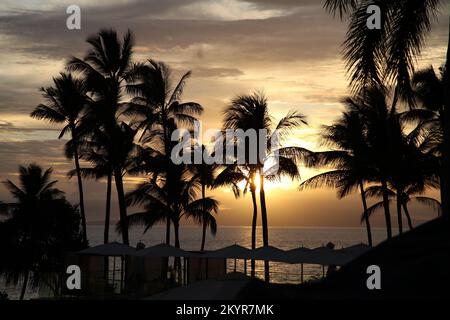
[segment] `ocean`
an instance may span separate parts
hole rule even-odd
[[[333,243],[336,249],[360,243],[367,243],[366,228],[305,227],[270,227],[269,232],[269,244],[284,250],[288,250],[302,246],[312,248],[325,245],[329,242]],[[208,232],[206,240],[206,250],[215,250],[229,245],[236,244],[251,248],[251,227],[220,226],[217,231],[217,235],[213,238]],[[271,282],[282,283],[298,283],[300,279],[300,266],[281,263],[270,262]],[[130,245],[135,246],[140,240],[148,247],[165,241],[165,227],[158,226],[148,230],[144,235],[142,228],[135,228],[130,231]],[[181,226],[180,231],[180,238],[181,248],[187,250],[199,250],[201,242],[201,228],[196,226]],[[91,246],[103,243],[103,225],[89,225],[88,230],[89,242]],[[304,265],[304,280],[322,276],[322,267],[314,265]],[[20,287],[6,287],[0,280],[0,291],[5,290],[10,299],[17,299],[20,293]],[[373,228],[372,233],[374,245],[386,239],[386,231],[382,228]],[[256,276],[263,278],[263,262],[256,262]],[[121,242],[121,236],[115,233],[112,226],[110,232],[110,241],[116,241]],[[39,294],[37,290],[29,289],[25,298],[37,298]],[[262,235],[261,228],[257,228],[257,247],[262,245]],[[237,259],[237,271],[244,271],[243,261]],[[228,260],[228,268],[231,272],[234,268],[234,261]],[[248,273],[250,270],[250,262],[248,262]],[[171,235],[173,243],[173,229]]]

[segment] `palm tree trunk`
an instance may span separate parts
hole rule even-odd
[[[200,251],[203,252],[205,247],[206,234],[207,228],[206,222],[204,220],[202,227],[202,236],[201,247]]]
[[[125,195],[123,186],[123,182],[121,170],[116,168],[114,171],[115,182],[117,191],[119,205],[120,221],[122,228],[122,237],[123,243],[129,245],[128,223],[127,218],[126,206],[125,199]]]
[[[402,212],[401,207],[401,201],[400,192],[401,191],[397,190],[396,200],[397,210],[397,214],[398,224],[399,234],[402,234],[403,232]]]
[[[179,222],[177,221],[175,222],[174,223],[174,230],[175,242],[175,246],[176,248],[180,248],[179,233]],[[178,283],[181,283],[181,261],[180,257],[176,257],[174,261],[175,263],[175,267],[177,271],[178,277]]]
[[[203,218],[202,236],[201,248],[200,251],[202,252],[204,251],[206,235],[206,228],[207,230],[206,220],[204,219]],[[204,183],[202,183],[202,198],[204,201],[206,197],[205,194],[205,189],[206,187]]]
[[[167,216],[166,221],[166,244],[169,245],[170,245],[170,241],[171,229],[170,231],[171,225],[171,221],[169,216]],[[169,259],[167,256],[165,259],[164,257],[163,270],[163,275],[165,275],[166,276],[169,269]]]
[[[252,227],[251,242],[251,246],[252,250],[256,250],[256,237],[257,217],[257,205],[256,192],[254,184],[254,182],[252,182],[253,186],[251,191],[253,207]],[[251,278],[255,277],[255,261],[253,258],[251,261]]]
[[[86,248],[88,244],[87,239],[87,237],[86,218],[84,204],[84,198],[82,182],[81,171],[79,161],[78,151],[77,147],[75,147],[74,156],[75,165],[76,169],[78,185],[80,212],[82,225],[82,229],[83,243]],[[72,136],[74,140],[74,133],[72,133]]]
[[[179,222],[177,221],[178,222],[174,222],[174,230],[175,242],[175,246],[176,248],[180,248],[179,231]]]
[[[405,214],[405,215],[407,219],[409,229],[412,230],[413,228],[413,226],[410,214],[409,213],[409,209],[408,211],[407,204],[405,203],[403,203],[403,207]]]
[[[109,236],[110,216],[111,197],[112,181],[112,173],[108,173],[107,180],[106,202],[105,222],[104,231],[104,242],[106,245],[109,241]]]
[[[20,298],[20,300],[23,300],[25,295],[26,290],[28,282],[29,276],[30,271],[28,270],[26,270],[21,291]]]
[[[264,181],[264,175],[260,173],[260,198],[261,208],[262,224],[263,242],[263,246],[267,246],[269,245],[268,236],[268,226],[267,211],[265,198]],[[264,261],[265,282],[269,282],[270,280],[269,261]]]
[[[392,238],[392,231],[391,220],[389,204],[389,199],[386,179],[382,177],[381,181],[383,198],[383,203],[385,215],[386,226],[387,234],[387,238],[390,239]]]
[[[371,228],[369,218],[367,214],[367,203],[365,193],[364,186],[362,181],[359,182],[360,189],[364,212],[364,218],[366,226],[368,239],[368,243],[371,248],[373,244],[372,239]]]
[[[166,220],[166,244],[170,245],[170,237],[171,231],[170,229],[171,225],[171,221],[169,215]]]

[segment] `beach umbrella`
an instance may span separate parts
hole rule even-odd
[[[281,249],[271,246],[263,246],[265,247],[260,247],[254,250],[252,259],[259,260],[271,261],[282,262],[286,262],[287,256],[285,251]]]
[[[234,271],[236,271],[236,259],[244,259],[244,274],[248,273],[247,272],[247,260],[252,259],[252,250],[236,244],[229,246],[213,251],[207,253],[204,255],[208,258],[217,258],[234,259]]]
[[[137,251],[135,251],[133,255],[135,256],[144,257],[188,257],[192,255],[188,252],[179,248],[174,247],[170,245],[163,243],[153,246]]]
[[[311,249],[303,247],[298,247],[300,248],[297,248],[286,251],[286,257],[285,262],[293,264],[303,263],[307,263],[312,259],[311,256]]]
[[[133,255],[136,251],[136,249],[128,245],[116,242],[110,242],[112,243],[103,244],[88,248],[80,251],[75,254],[82,255],[86,255],[107,256],[118,256]]]
[[[203,257],[212,258],[216,258],[237,259],[251,259],[252,257],[252,251],[249,249],[239,245],[235,244],[230,246],[229,246],[213,251],[211,251],[203,255]]]

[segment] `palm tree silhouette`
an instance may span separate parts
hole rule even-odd
[[[382,85],[383,81],[388,80],[395,88],[393,100],[394,107],[399,97],[407,101],[410,107],[415,106],[413,90],[410,80],[414,71],[415,58],[420,54],[426,36],[431,28],[431,21],[437,15],[441,1],[437,0],[421,1],[410,0],[404,1],[399,0],[376,2],[381,10],[381,29],[373,30],[367,28],[367,6],[374,3],[364,0],[326,0],[324,7],[333,14],[338,13],[341,19],[349,15],[350,21],[348,28],[347,37],[344,43],[344,55],[351,78],[350,85],[355,92],[359,92],[369,87]],[[450,112],[445,111],[443,115],[445,119],[443,129],[442,167],[443,171],[441,181],[443,214],[449,214],[450,194]],[[445,110],[450,109],[450,80],[447,73],[443,80]],[[449,37],[446,64],[446,70],[450,59],[450,39]]]
[[[252,156],[250,153],[250,146],[244,141],[237,141],[245,146],[246,166],[251,168],[250,177],[252,182],[253,172],[258,175],[260,183],[259,190],[262,222],[263,246],[269,246],[267,213],[265,191],[265,180],[272,180],[279,179],[282,175],[286,175],[293,179],[299,178],[297,163],[304,155],[307,150],[297,147],[280,147],[273,145],[274,135],[285,137],[290,134],[292,130],[306,123],[304,116],[297,112],[290,112],[278,122],[278,124],[272,129],[273,121],[269,114],[267,99],[262,93],[255,93],[251,95],[244,95],[236,97],[224,111],[223,130],[255,130],[258,132],[263,129],[265,133],[263,138],[266,146],[266,150],[260,150],[262,145],[260,135],[257,133],[256,152],[257,163],[252,163],[248,161]],[[268,261],[265,261],[265,280],[268,282],[270,278]],[[270,158],[276,155],[278,168],[273,172],[274,167],[270,163]],[[259,157],[264,152],[264,158]]]
[[[411,118],[420,121],[421,126],[429,133],[422,144],[426,148],[425,152],[435,157],[438,163],[435,168],[439,168],[440,185],[445,179],[445,171],[444,164],[441,158],[443,153],[444,145],[444,117],[446,84],[445,80],[448,76],[448,72],[444,65],[440,69],[440,75],[436,74],[432,66],[418,71],[414,75],[412,81],[412,86],[414,91],[415,97],[421,108],[411,111]],[[441,202],[446,197],[445,192],[445,188],[440,187],[440,194]]]
[[[216,222],[212,213],[218,212],[218,201],[206,196],[196,200],[196,195],[202,187],[197,179],[192,179],[192,174],[185,166],[179,165],[169,172],[166,178],[162,178],[158,181],[151,179],[141,184],[134,190],[127,194],[127,201],[129,205],[143,205],[144,211],[131,214],[128,216],[130,226],[145,226],[144,233],[156,223],[167,221],[168,216],[174,225],[175,241],[175,247],[180,248],[179,231],[180,221],[182,217],[192,218],[200,224],[209,226],[213,234],[217,228]]]
[[[370,234],[369,219],[371,209],[367,207],[366,196],[380,195],[383,200],[375,205],[375,209],[381,206],[384,208],[388,239],[392,236],[390,212],[389,208],[390,198],[394,195],[397,199],[397,213],[399,229],[402,233],[402,208],[410,192],[424,192],[427,187],[436,187],[436,159],[429,150],[430,140],[426,129],[419,123],[409,134],[405,135],[405,125],[418,117],[416,110],[398,113],[395,108],[388,108],[386,101],[386,89],[378,87],[372,87],[351,98],[344,99],[347,110],[336,124],[325,128],[324,137],[330,146],[338,146],[339,150],[320,152],[315,153],[306,164],[314,166],[333,166],[337,169],[317,175],[302,183],[301,188],[316,187],[324,185],[339,189],[339,197],[345,196],[359,185],[365,214],[362,215],[362,220],[366,223],[368,234]],[[372,186],[364,190],[364,182],[372,183],[377,182],[381,184],[376,187]],[[411,222],[408,211],[404,209],[410,226]]]
[[[324,126],[322,136],[325,145],[337,149],[332,151],[315,152],[311,158],[307,161],[307,165],[315,167],[334,167],[335,169],[322,173],[308,179],[301,183],[300,190],[310,188],[315,188],[325,186],[337,188],[339,198],[344,197],[357,188],[359,188],[364,212],[367,212],[367,203],[364,183],[373,180],[369,163],[368,154],[368,146],[364,136],[365,129],[363,120],[360,115],[354,108],[355,103],[351,98],[347,98],[343,101],[347,105],[347,110],[336,123],[330,126]],[[368,244],[372,247],[372,235],[369,216],[365,214],[364,219],[366,226],[368,240]]]
[[[109,234],[110,218],[111,204],[112,182],[112,170],[106,148],[104,148],[100,145],[95,145],[94,141],[84,140],[80,148],[84,159],[92,164],[92,167],[88,168],[80,168],[81,174],[84,178],[89,178],[98,180],[106,177],[107,181],[105,212],[104,233],[104,244],[109,243]],[[71,177],[77,173],[73,170],[68,172],[68,176]],[[101,137],[104,133],[100,131],[93,136]]]
[[[201,186],[201,193],[202,199],[206,199],[206,189],[209,188],[211,189],[216,187],[215,180],[219,166],[220,165],[213,163],[208,165],[203,159],[203,154],[208,151],[204,145],[201,146],[197,145],[194,148],[194,152],[200,152],[202,156],[202,162],[199,164],[194,164],[189,166],[189,170],[191,171],[193,180],[198,180]],[[206,232],[208,225],[212,223],[216,225],[215,219],[209,211],[205,210],[205,216],[196,218],[201,218],[202,222],[202,239],[201,244],[200,251],[204,252],[206,237]],[[216,228],[210,228],[214,236],[216,232]]]
[[[196,120],[196,116],[200,115],[203,111],[202,106],[194,102],[181,103],[181,98],[185,85],[192,72],[186,72],[174,85],[171,68],[163,62],[148,60],[147,63],[141,63],[135,64],[128,77],[127,92],[133,96],[133,98],[127,109],[127,113],[136,117],[139,124],[138,129],[142,131],[142,135],[139,141],[149,148],[151,154],[157,153],[159,159],[157,169],[155,167],[155,161],[150,161],[151,165],[144,168],[143,172],[148,174],[153,173],[155,180],[158,175],[164,175],[172,166],[172,160],[170,159],[173,143],[171,140],[172,133],[181,124],[192,126]],[[171,220],[167,216],[166,225],[166,243],[170,244],[170,230]]]
[[[439,201],[433,198],[425,196],[422,196],[424,190],[423,186],[417,185],[411,185],[403,191],[399,200],[397,192],[393,189],[389,188],[388,191],[390,199],[389,202],[392,202],[392,199],[396,198],[397,205],[399,205],[403,208],[407,221],[409,229],[411,230],[414,228],[407,204],[414,200],[424,205],[428,206],[438,212],[439,216],[441,213],[441,205]],[[378,209],[383,207],[383,201],[375,203],[362,213],[361,217],[361,221],[367,219],[373,215]],[[367,189],[367,197],[378,197],[382,194],[380,186],[372,186]]]
[[[15,200],[13,203],[1,204],[0,212],[6,215],[6,220],[0,222],[0,235],[2,242],[2,250],[5,259],[0,265],[0,273],[6,273],[7,280],[16,283],[23,278],[20,300],[23,300],[30,277],[32,272],[33,285],[37,285],[39,281],[39,273],[51,270],[58,269],[58,263],[64,255],[66,250],[79,250],[84,243],[79,227],[80,221],[79,213],[66,200],[62,191],[54,187],[57,181],[51,180],[52,168],[44,170],[36,164],[32,164],[27,167],[19,166],[19,186],[9,180],[3,182]]]
[[[84,159],[92,164],[92,168],[81,168],[81,174],[85,177],[99,179],[107,177],[106,205],[104,235],[104,243],[109,243],[109,229],[110,221],[112,174],[115,168],[120,168],[122,177],[135,167],[137,159],[139,159],[142,152],[142,147],[134,142],[137,134],[137,129],[123,122],[120,126],[120,131],[115,131],[115,139],[111,140],[109,136],[103,131],[97,128],[90,130],[91,138],[87,140],[83,140],[80,147]],[[73,172],[68,173],[73,175]]]
[[[97,34],[90,37],[86,41],[92,46],[83,60],[73,56],[68,63],[67,68],[72,71],[81,72],[87,81],[89,89],[93,96],[95,101],[91,105],[86,116],[85,121],[86,132],[89,132],[89,128],[97,127],[101,128],[110,141],[108,145],[112,146],[122,134],[123,127],[120,118],[125,108],[125,104],[121,102],[126,80],[128,77],[132,67],[131,60],[132,56],[133,38],[130,30],[126,33],[122,41],[119,40],[116,31],[112,30],[102,30]],[[125,200],[125,195],[123,183],[123,168],[116,166],[112,166],[118,197],[120,216],[120,220],[126,224],[127,210]],[[129,244],[128,230],[125,226],[122,233],[123,243]],[[107,154],[112,154],[115,152],[113,147]]]
[[[66,145],[66,155],[70,158],[74,159],[78,185],[80,209],[82,221],[83,240],[86,247],[88,244],[87,239],[86,220],[82,180],[79,159],[80,158],[79,151],[80,136],[78,130],[79,123],[83,112],[89,100],[87,96],[87,85],[84,80],[75,78],[69,73],[61,73],[59,77],[53,78],[54,87],[49,87],[41,88],[42,95],[45,99],[47,103],[38,105],[31,114],[31,118],[44,119],[52,123],[66,123],[58,138],[62,138],[66,133],[71,132],[71,140]]]
[[[245,185],[243,189],[243,194],[245,195],[249,189],[250,190],[252,201],[253,212],[252,213],[251,240],[251,246],[252,250],[256,250],[256,234],[258,211],[257,197],[256,194],[257,189],[255,181],[255,172],[254,167],[250,165],[244,166],[235,164],[226,165],[224,170],[219,173],[215,180],[216,187],[228,187],[230,185],[236,198],[239,198],[241,193],[238,183],[245,180]],[[255,277],[255,273],[256,269],[255,260],[251,258],[251,277]]]

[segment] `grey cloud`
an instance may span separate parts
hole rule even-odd
[[[5,121],[0,119],[0,127],[1,133],[9,132],[18,133],[29,132],[34,133],[32,132],[47,131],[60,131],[60,128],[40,127],[27,127],[19,126],[19,127],[15,125],[11,122]]]
[[[205,78],[212,77],[234,77],[244,75],[244,72],[238,69],[234,68],[213,68],[197,67],[192,69],[193,73],[195,77],[201,77]]]
[[[340,29],[341,35],[344,29],[341,23],[331,21],[323,22],[326,17],[319,6],[310,12],[301,12],[287,17],[273,18],[261,20],[226,21],[159,20],[143,18],[147,14],[155,12],[149,3],[139,8],[140,2],[134,5],[130,4],[123,10],[118,6],[99,8],[89,8],[82,12],[82,31],[70,31],[65,28],[65,21],[66,15],[62,12],[52,12],[28,14],[17,17],[0,17],[0,22],[3,32],[22,40],[21,44],[27,40],[28,53],[45,54],[58,59],[68,54],[73,54],[83,50],[85,38],[102,27],[111,26],[122,31],[129,28],[135,31],[139,44],[148,44],[164,48],[171,48],[175,46],[185,47],[193,43],[209,43],[227,46],[238,45],[244,49],[249,45],[249,50],[258,43],[261,50],[269,43],[271,48],[280,51],[287,51],[286,46],[302,45],[306,48],[313,33],[316,39],[312,42],[323,41],[325,37],[330,40],[335,39],[336,31]],[[159,10],[169,10],[169,6],[165,8]],[[24,49],[18,46],[18,50]],[[134,10],[139,13],[134,14]]]

